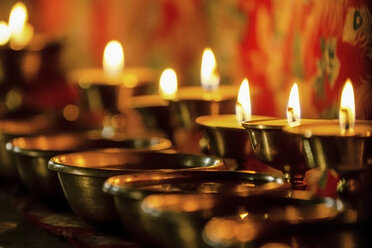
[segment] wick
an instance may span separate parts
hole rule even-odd
[[[290,115],[291,119],[292,122],[296,122],[296,119],[294,113],[294,108],[292,107],[288,107],[288,109],[287,110]]]
[[[349,109],[347,108],[342,108],[341,107],[340,112],[342,112],[345,117],[345,131],[349,131],[350,127],[350,122]]]

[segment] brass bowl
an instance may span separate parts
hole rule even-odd
[[[162,99],[160,95],[141,95],[139,96],[134,96],[130,98],[129,107],[133,109],[138,112],[142,119],[143,124],[147,130],[155,130],[160,131],[168,138],[174,141],[173,136],[174,131],[175,127],[172,120],[169,105],[169,101]]]
[[[237,160],[238,168],[246,161],[251,158],[254,158],[254,155],[247,132],[242,125],[237,122],[235,115],[207,115],[198,117],[194,120],[201,130],[203,138],[205,139],[207,148],[201,149],[212,155],[219,157]],[[252,116],[251,121],[258,120],[273,119],[272,117],[264,116]]]
[[[369,181],[369,177],[365,175],[370,167],[367,159],[371,157],[370,143],[372,142],[372,121],[362,120],[356,120],[353,132],[342,134],[338,120],[328,120],[323,123],[315,123],[303,124],[297,127],[289,129],[289,128],[284,129],[287,133],[297,136],[302,139],[306,162],[309,168],[319,168],[323,170],[330,169],[336,170],[342,178],[337,186],[339,196],[350,200],[354,203],[358,200],[364,199],[361,194],[370,195]],[[365,205],[365,198],[360,207]],[[368,216],[369,221],[372,217]]]
[[[50,130],[52,126],[55,126],[54,120],[51,119],[43,115],[31,113],[32,112],[18,112],[8,118],[0,119],[0,184],[4,183],[6,184],[11,183],[15,183],[20,182],[20,178],[15,163],[13,155],[6,150],[6,143],[10,140],[16,137],[23,136],[28,136],[37,134]]]
[[[58,172],[59,179],[68,202],[74,212],[86,221],[98,227],[105,227],[109,228],[113,223],[118,223],[119,219],[116,213],[112,197],[103,193],[102,186],[105,180],[112,176],[137,172],[164,171],[209,169],[210,170],[224,169],[225,165],[221,160],[210,157],[187,154],[183,154],[172,152],[138,151],[130,151],[126,149],[105,149],[86,152],[75,153],[53,157],[49,162],[49,169],[53,170]]]
[[[198,86],[179,88],[176,99],[170,100],[170,107],[172,115],[177,126],[182,128],[191,129],[196,127],[194,120],[196,117],[204,115],[231,114],[235,113],[236,98],[240,87],[236,85],[224,85],[219,87],[216,92],[206,93],[202,88]]]
[[[131,96],[144,94],[152,90],[154,83],[158,80],[159,76],[157,72],[149,68],[133,67],[127,67],[121,74],[112,77],[107,75],[101,68],[91,68],[75,70],[70,73],[69,76],[70,81],[76,84],[80,97],[80,107],[82,108],[82,112],[105,112],[108,114],[119,113],[126,108],[126,102]]]
[[[48,169],[48,163],[49,159],[59,154],[92,149],[115,147],[119,147],[129,149],[145,149],[160,150],[170,148],[172,143],[169,140],[160,138],[139,138],[135,139],[117,138],[106,139],[102,138],[99,132],[91,131],[92,132],[67,133],[21,137],[16,138],[10,141],[6,144],[6,148],[13,153],[18,171],[23,182],[32,193],[43,198],[54,199],[63,198],[63,192],[57,177],[57,173]]]
[[[184,195],[189,194],[212,195],[220,199],[226,199],[230,196],[248,198],[260,195],[283,194],[289,186],[281,178],[269,175],[246,172],[228,171],[188,171],[186,172],[176,172],[136,174],[123,175],[109,178],[105,183],[103,189],[106,192],[114,196],[115,205],[120,217],[125,230],[136,240],[146,246],[151,244],[151,248],[156,244],[161,244],[163,237],[158,236],[157,231],[163,223],[157,223],[153,222],[145,212],[141,203],[144,198],[152,194],[162,193],[167,194],[178,193]],[[183,203],[185,208],[194,208],[193,204],[186,200]]]
[[[285,178],[295,184],[301,185],[305,172],[309,169],[305,162],[301,138],[295,135],[291,135],[283,131],[284,127],[288,126],[286,119],[275,119],[273,120],[253,121],[243,122],[243,126],[247,131],[249,136],[253,151],[257,159],[270,166],[283,172]],[[302,119],[301,123],[313,122],[314,120],[306,119]],[[317,120],[320,123],[326,122],[326,120]]]
[[[177,247],[181,248],[192,247],[196,248],[217,247],[251,247],[256,247],[255,242],[261,239],[267,239],[282,232],[286,232],[306,227],[311,230],[316,224],[320,225],[331,222],[335,223],[344,210],[344,206],[341,201],[329,198],[305,199],[291,197],[269,196],[257,196],[248,198],[240,197],[218,197],[214,195],[192,194],[183,195],[179,194],[154,194],[147,197],[141,202],[140,211],[152,226],[151,232],[157,239],[159,246],[165,248]]]

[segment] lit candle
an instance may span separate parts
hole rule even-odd
[[[206,48],[203,53],[200,73],[201,86],[196,86],[180,87],[177,92],[175,98],[171,101],[170,105],[176,120],[178,126],[184,127],[188,129],[196,127],[194,121],[197,116],[208,115],[233,114],[235,110],[235,100],[239,90],[239,85],[219,85],[220,79],[217,69],[217,64],[211,48]]]
[[[28,18],[28,14],[26,6],[22,2],[18,2],[14,4],[10,13],[8,25],[11,33],[10,40],[10,47],[15,50],[20,50],[24,48],[31,40],[33,36],[34,31],[32,26],[28,22],[27,24]]]
[[[371,121],[361,120],[356,120],[355,115],[355,102],[353,88],[349,78],[344,85],[341,97],[339,112],[339,120],[323,120],[323,122],[315,123],[315,121],[308,123],[302,123],[307,125],[301,125],[297,128],[292,130],[295,132],[302,132],[308,136],[351,136],[358,137],[362,136],[364,137],[371,136],[372,130]]]
[[[161,75],[160,81],[159,84],[159,91],[161,95],[164,99],[166,99],[170,100],[175,98],[177,91],[177,77],[176,73],[173,69],[169,68],[166,68]]]
[[[301,123],[324,123],[326,120],[305,119],[301,119],[300,114],[300,103],[297,83],[294,84],[291,90],[288,103],[286,110],[287,115],[287,119],[281,119],[263,120],[243,122],[243,126],[247,129],[252,147],[257,159],[264,163],[269,165],[283,172],[284,178],[291,182],[294,188],[301,188],[305,187],[302,181],[305,171],[309,169],[305,165],[305,161],[301,144],[301,139],[294,135],[289,135],[283,131],[283,128],[294,128]]]
[[[272,117],[265,116],[251,115],[251,104],[248,80],[244,79],[240,87],[236,103],[236,111],[235,115],[231,114],[219,115],[208,115],[197,117],[195,121],[200,128],[209,150],[208,152],[215,156],[235,159],[238,163],[238,168],[242,169],[243,164],[253,155],[247,132],[243,128],[241,123],[242,121],[255,120],[272,119]]]
[[[103,53],[102,68],[85,68],[72,71],[69,75],[70,81],[77,84],[81,94],[81,106],[89,115],[98,115],[92,118],[99,121],[108,114],[125,112],[128,107],[128,99],[133,95],[139,94],[143,91],[146,91],[148,86],[155,82],[157,74],[154,70],[142,67],[125,67],[125,55],[124,50],[119,41],[114,40],[107,43]]]
[[[239,88],[237,85],[220,85],[220,78],[219,74],[217,70],[217,64],[213,53],[210,48],[206,48],[203,53],[202,60],[201,69],[200,74],[201,86],[195,86],[183,87],[179,88],[176,96],[176,100],[181,100],[190,101],[194,100],[198,101],[215,102],[219,102],[229,100],[235,101]],[[230,112],[233,113],[233,110]]]
[[[124,67],[125,61],[124,51],[120,42],[113,40],[106,45],[103,53],[102,68],[85,68],[72,71],[69,76],[71,81],[79,84],[83,88],[88,88],[92,85],[122,86],[126,88],[134,88],[146,83],[152,83],[156,80],[157,74],[156,72],[148,68],[138,67]]]
[[[11,35],[11,32],[9,27],[5,21],[0,21],[0,46],[7,44],[10,39]]]
[[[135,96],[131,97],[129,103],[129,107],[136,110],[140,114],[142,118],[142,122],[148,130],[158,130],[162,131],[171,139],[173,139],[173,127],[169,107],[169,100],[174,99],[176,95],[177,91],[177,76],[175,71],[171,68],[166,68],[162,73],[159,82],[159,94],[152,94]]]
[[[358,179],[359,174],[367,168],[367,159],[371,157],[371,147],[367,147],[372,143],[372,121],[362,120],[355,120],[355,107],[353,89],[351,81],[348,79],[345,84],[342,93],[338,120],[328,120],[322,123],[317,122],[302,124],[293,128],[285,128],[284,131],[298,136],[302,138],[304,153],[308,167],[311,168],[319,168],[323,170],[331,168],[335,169],[343,178],[338,188],[342,192],[354,193],[361,189],[362,185]]]

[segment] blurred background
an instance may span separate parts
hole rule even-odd
[[[248,78],[251,87],[255,93],[252,100],[253,113],[284,117],[286,106],[291,85],[295,82],[299,83],[302,113],[302,117],[316,117],[337,118],[341,91],[346,79],[350,78],[353,83],[356,96],[357,116],[363,119],[372,119],[372,19],[371,15],[372,3],[367,0],[330,0],[326,1],[308,0],[223,0],[219,1],[209,0],[140,0],[30,0],[24,2],[28,10],[30,23],[34,29],[34,40],[44,44],[53,44],[48,47],[57,55],[57,59],[51,59],[46,63],[56,65],[51,69],[38,76],[38,84],[28,83],[31,96],[30,104],[48,104],[57,109],[77,100],[72,88],[64,87],[67,80],[66,73],[75,69],[101,65],[103,49],[109,40],[116,39],[123,44],[126,66],[141,66],[154,68],[160,71],[167,67],[172,67],[176,70],[180,86],[199,85],[201,57],[203,49],[207,46],[211,47],[215,54],[222,84],[240,84],[244,77]],[[0,0],[0,20],[8,21],[11,8],[16,1],[10,0]],[[31,74],[38,60],[31,56],[28,60],[28,69]]]

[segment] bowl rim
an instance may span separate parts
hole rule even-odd
[[[114,196],[118,196],[131,197],[135,199],[141,199],[146,196],[152,194],[190,194],[190,192],[169,192],[158,189],[145,189],[138,187],[138,184],[145,183],[150,183],[150,185],[139,185],[143,187],[148,186],[153,186],[171,180],[182,180],[186,178],[194,178],[206,176],[211,178],[211,180],[219,180],[217,179],[223,180],[229,177],[234,177],[231,179],[237,179],[251,181],[255,181],[259,180],[268,183],[277,183],[276,187],[269,190],[258,190],[254,193],[250,193],[250,195],[258,195],[268,193],[280,192],[290,187],[290,185],[280,176],[264,173],[259,173],[251,171],[237,171],[215,170],[209,170],[211,171],[203,170],[193,171],[189,170],[189,171],[164,172],[148,173],[133,173],[125,175],[120,175],[108,178],[103,185],[103,191]],[[226,195],[226,192],[221,192],[217,193],[210,193],[215,194]]]
[[[227,166],[222,159],[216,157],[196,154],[179,153],[173,150],[162,150],[158,151],[144,150],[145,149],[139,150],[120,148],[108,148],[104,149],[100,149],[78,152],[62,154],[53,157],[49,159],[48,164],[48,168],[59,173],[69,174],[83,176],[104,177],[108,177],[121,174],[136,173],[147,173],[157,171],[162,172],[166,172],[196,170],[221,170],[227,168]],[[123,153],[121,152],[133,153],[137,153],[141,155],[146,156],[146,154],[160,154],[167,157],[178,156],[200,157],[207,158],[215,162],[211,165],[203,167],[202,166],[196,167],[185,168],[177,169],[131,169],[125,168],[121,169],[119,168],[105,168],[79,167],[79,166],[63,164],[57,160],[64,156],[75,156],[81,154],[88,156],[93,153],[100,153],[104,154],[111,153]]]
[[[348,139],[352,138],[359,139],[368,138],[372,137],[372,121],[368,120],[356,120],[355,122],[356,126],[358,123],[362,125],[363,124],[368,124],[371,126],[371,130],[367,132],[363,133],[352,133],[343,135],[339,134],[320,134],[312,133],[309,129],[306,129],[308,127],[318,127],[326,124],[330,124],[334,125],[339,126],[339,122],[338,119],[323,119],[326,121],[323,123],[308,123],[300,124],[299,126],[291,127],[284,127],[283,130],[285,132],[292,135],[300,136],[305,139],[318,138],[316,137],[323,138],[329,138]],[[305,130],[301,131],[300,128],[304,128]],[[308,130],[311,132],[306,131]]]
[[[34,157],[44,156],[45,157],[49,156],[50,157],[63,153],[71,153],[79,151],[91,150],[95,150],[94,148],[92,149],[87,148],[83,149],[79,149],[78,146],[74,148],[57,150],[53,149],[47,150],[30,147],[28,148],[21,147],[14,144],[17,141],[21,139],[31,140],[35,140],[45,138],[49,139],[67,136],[70,137],[75,137],[79,139],[84,139],[88,141],[92,141],[97,140],[118,142],[118,148],[120,147],[119,143],[122,142],[139,140],[140,141],[158,141],[158,143],[151,145],[147,147],[131,148],[124,148],[122,149],[135,150],[159,150],[170,149],[172,146],[172,142],[168,139],[160,137],[131,137],[119,139],[118,140],[100,137],[99,137],[97,133],[90,131],[85,132],[66,132],[50,134],[46,134],[27,136],[16,137],[7,142],[5,145],[6,150],[10,151],[14,153]]]

